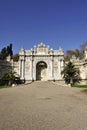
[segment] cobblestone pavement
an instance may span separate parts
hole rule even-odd
[[[35,82],[28,85],[17,87],[12,88],[0,89],[0,130],[87,130],[87,94],[82,93],[81,91],[82,89],[66,87],[61,86],[57,84],[50,82]]]

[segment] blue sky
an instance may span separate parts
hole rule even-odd
[[[0,0],[0,50],[5,46],[9,45],[9,43],[13,43],[13,49],[14,53],[19,52],[21,47],[23,47],[27,50],[31,48],[35,45],[37,45],[41,42],[45,43],[47,45],[49,44],[51,48],[56,49],[58,49],[60,45],[62,47],[64,51],[71,49],[81,48],[80,47],[80,45],[84,43],[87,39],[87,0]]]

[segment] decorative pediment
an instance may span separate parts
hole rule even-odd
[[[38,54],[43,55],[44,53],[44,55],[47,54],[48,54],[48,49],[45,44],[44,45],[41,41],[40,45],[39,43],[37,49],[36,47],[37,53]]]
[[[21,49],[20,54],[21,55],[64,55],[63,51],[60,47],[59,50],[53,50],[52,47],[51,49],[49,45],[46,45],[41,42],[41,43],[36,46],[35,44],[34,47],[29,50],[27,50]]]
[[[38,46],[38,48],[46,48],[45,44],[44,44],[41,42]]]

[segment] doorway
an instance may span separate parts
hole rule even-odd
[[[36,80],[40,80],[43,81],[47,80],[47,64],[45,62],[41,61],[37,63],[36,68]]]

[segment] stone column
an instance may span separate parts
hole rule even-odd
[[[24,60],[22,60],[22,61],[21,65],[22,63],[21,68],[22,71],[21,78],[24,79],[24,72],[25,68],[24,70],[25,65],[24,64]]]
[[[50,76],[51,80],[55,79],[54,78],[54,61],[53,56],[51,56],[50,67],[50,73],[51,71]]]
[[[60,60],[60,65],[62,71],[64,64],[63,60]]]
[[[59,58],[58,67],[58,79],[62,78],[61,77],[61,63]]]
[[[25,60],[23,60],[23,79],[25,79]]]
[[[20,79],[22,76],[22,60],[20,60],[20,66],[19,71],[20,69],[19,75],[20,73]]]
[[[54,59],[52,55],[52,79],[55,80],[54,77]]]
[[[63,60],[62,59],[58,62],[60,62],[60,78],[62,78],[61,72],[63,67]]]
[[[22,60],[20,60],[20,75],[21,79],[24,79],[25,77],[25,62],[22,58]]]
[[[33,73],[33,55],[31,58],[31,80],[33,81],[34,80]]]
[[[34,68],[33,63],[34,60],[32,56],[32,81],[34,80],[33,73],[34,73],[33,69],[34,70],[33,66]]]

